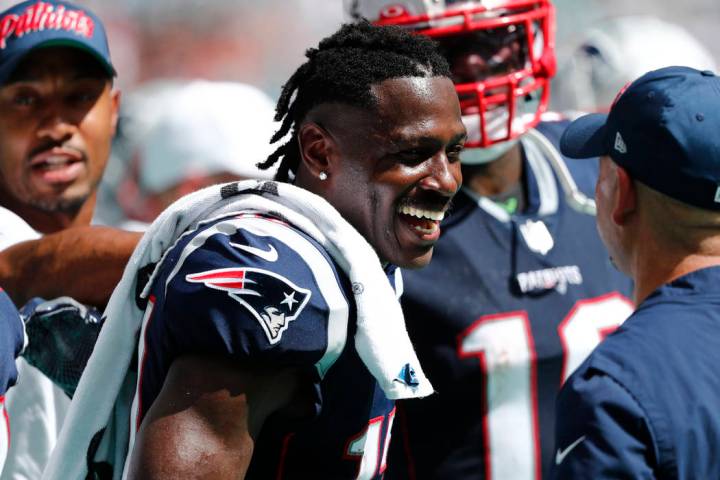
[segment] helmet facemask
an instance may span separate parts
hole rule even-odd
[[[467,150],[463,158],[464,163],[483,163],[498,157],[513,145],[518,137],[537,124],[549,101],[549,82],[555,71],[554,30],[554,9],[548,0],[445,1],[415,0],[401,4],[387,5],[380,9],[375,23],[383,25],[393,24],[406,27],[435,39],[449,62],[460,101],[464,121],[468,130],[467,148],[487,149],[478,156]],[[358,4],[373,3],[373,0],[358,0]]]

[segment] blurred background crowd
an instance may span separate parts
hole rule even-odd
[[[264,111],[271,109],[284,82],[303,60],[304,51],[345,21],[342,0],[123,0],[89,0],[77,2],[96,11],[107,26],[113,60],[119,74],[116,82],[123,93],[122,119],[116,145],[101,187],[96,222],[139,227],[167,204],[165,200],[203,185],[205,175],[221,181],[226,170],[219,158],[227,158],[231,150],[247,158],[234,174],[249,176],[257,175],[251,164],[268,154],[267,140],[275,125],[258,123]],[[556,0],[558,74],[555,80],[551,107],[557,110],[587,109],[608,101],[592,82],[592,62],[599,61],[618,69],[636,68],[638,76],[661,61],[709,68],[720,55],[716,24],[720,18],[720,5],[717,0],[631,0]],[[258,90],[252,92],[227,85],[220,95],[206,85],[194,85],[191,90],[184,90],[186,82],[197,79],[228,82],[241,82]],[[191,180],[182,186],[166,175],[170,165],[187,167],[180,175]],[[580,48],[590,37],[600,52]],[[228,131],[245,132],[228,144]],[[10,0],[0,0],[2,10],[14,3]],[[621,16],[628,18],[623,24],[608,20]],[[169,145],[167,138],[182,140],[181,145]],[[249,101],[253,108],[239,107]],[[203,151],[203,163],[196,157]]]

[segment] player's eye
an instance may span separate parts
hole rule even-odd
[[[460,144],[456,144],[458,145],[454,145],[450,146],[446,152],[448,159],[452,161],[459,160],[461,152],[464,150],[464,145]]]
[[[432,152],[428,152],[427,149],[419,148],[411,148],[398,152],[397,156],[400,160],[402,162],[406,164],[414,164],[419,163],[433,155]]]

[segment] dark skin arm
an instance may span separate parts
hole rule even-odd
[[[266,419],[272,414],[298,403],[300,375],[291,370],[244,368],[231,360],[187,355],[174,361],[166,378],[162,389],[144,419],[137,435],[129,466],[129,479],[160,480],[191,479],[235,480],[244,478],[251,460],[255,441]]]
[[[0,251],[0,282],[17,305],[21,305],[33,297],[53,298],[65,295],[70,296],[82,303],[103,308],[121,277],[128,260],[141,237],[142,233],[121,230],[109,227],[93,226],[71,228],[44,236],[40,239],[22,242]]]

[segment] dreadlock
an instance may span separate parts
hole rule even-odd
[[[291,171],[295,175],[300,161],[300,154],[297,136],[297,128],[309,111],[318,104],[334,102],[364,108],[376,107],[376,100],[370,89],[373,85],[388,79],[403,77],[417,77],[450,76],[448,64],[437,50],[435,42],[424,36],[415,35],[397,26],[376,27],[365,21],[357,23],[343,25],[338,32],[322,40],[317,48],[311,48],[306,51],[307,61],[298,68],[283,87],[276,108],[275,121],[282,121],[280,128],[272,137],[270,143],[274,144],[292,130],[291,139],[276,149],[265,161],[258,164],[259,169],[268,169],[282,158],[275,178],[279,181],[289,181]]]

